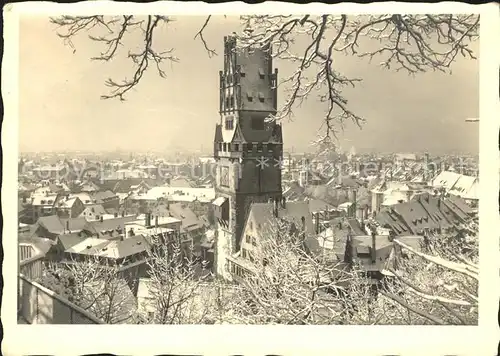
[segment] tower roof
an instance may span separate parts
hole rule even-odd
[[[243,132],[239,123],[237,123],[235,129],[231,142],[236,143],[246,143],[247,141],[244,136]]]
[[[220,124],[216,124],[216,128],[215,133],[214,142],[222,142],[223,140],[222,130],[222,126]]]

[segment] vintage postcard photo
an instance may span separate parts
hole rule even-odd
[[[12,303],[1,314],[17,314],[7,338],[12,351],[17,349],[14,329],[39,334],[40,324],[74,325],[99,335],[99,328],[128,325],[132,334],[160,327],[190,325],[210,330],[250,330],[252,325],[279,327],[285,338],[315,325],[324,335],[358,331],[376,339],[376,330],[395,330],[402,346],[410,333],[444,334],[438,345],[447,353],[445,341],[480,332],[482,320],[492,328],[498,305],[498,171],[498,48],[487,37],[495,32],[495,21],[483,13],[499,11],[496,6],[411,6],[388,4],[345,6],[265,4],[255,6],[233,3],[216,5],[169,3],[144,5],[95,2],[69,5],[26,3],[4,7],[6,46],[12,82],[2,84],[7,111],[2,138],[5,162],[2,208],[9,241],[4,240],[4,277],[12,289]],[[493,337],[487,350],[495,350]]]

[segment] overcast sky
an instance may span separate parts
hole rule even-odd
[[[20,23],[20,146],[23,151],[77,150],[154,150],[211,148],[215,124],[219,121],[218,112],[218,72],[223,66],[223,56],[208,57],[201,43],[192,39],[205,19],[201,17],[180,17],[157,34],[158,47],[173,48],[180,62],[163,66],[168,78],[162,79],[153,71],[147,73],[138,87],[129,93],[125,102],[100,99],[100,95],[108,93],[103,81],[110,77],[117,80],[131,74],[129,62],[125,58],[128,51],[122,49],[121,56],[109,63],[91,61],[90,57],[99,54],[102,47],[82,35],[75,40],[76,52],[64,44],[47,18],[24,16]],[[351,109],[367,120],[362,130],[350,124],[340,137],[340,145],[345,149],[355,146],[357,151],[428,151],[438,153],[456,151],[478,153],[478,124],[464,122],[465,118],[479,116],[479,61],[458,59],[454,65],[452,75],[433,72],[422,74],[412,78],[405,74],[380,69],[375,59],[373,64],[353,57],[339,56],[335,60],[337,70],[347,75],[363,78],[363,82],[346,93]],[[308,149],[320,126],[326,108],[314,98],[295,111],[294,122],[283,122],[285,148]],[[238,19],[215,18],[205,31],[206,41],[221,55],[224,35],[239,29]],[[276,63],[282,77],[293,70],[293,64],[283,61]],[[140,45],[133,33],[126,45]],[[279,102],[284,102],[284,93],[280,93]],[[479,43],[474,43],[472,48],[477,52]]]

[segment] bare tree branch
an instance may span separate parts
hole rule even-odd
[[[468,45],[479,37],[479,15],[437,14],[391,14],[354,16],[340,15],[306,15],[252,15],[240,16],[243,26],[253,29],[237,35],[241,49],[252,47],[270,47],[272,56],[298,64],[295,72],[280,81],[280,86],[287,88],[288,96],[273,119],[292,118],[294,108],[301,105],[314,91],[318,91],[318,99],[326,104],[323,126],[325,133],[318,141],[323,142],[336,138],[339,128],[343,129],[346,122],[350,121],[361,127],[365,119],[352,112],[342,90],[347,86],[355,86],[362,78],[348,78],[333,68],[335,56],[348,55],[371,60],[376,57],[382,57],[380,64],[383,68],[406,72],[411,75],[431,70],[447,72],[458,56],[473,59],[477,59]],[[108,61],[116,57],[126,33],[138,28],[143,30],[142,50],[128,54],[135,66],[132,77],[119,82],[109,78],[105,83],[110,89],[110,94],[101,96],[105,99],[118,98],[124,101],[124,95],[139,84],[150,63],[154,63],[161,78],[166,76],[160,65],[165,61],[179,61],[172,54],[173,50],[159,51],[153,49],[153,40],[158,24],[172,21],[168,16],[148,15],[145,21],[132,16],[115,17],[108,19],[97,15],[84,17],[63,16],[50,19],[59,29],[58,35],[74,50],[72,39],[81,32],[104,30],[108,35],[89,36],[91,40],[104,44],[106,49],[93,59]],[[200,39],[210,58],[218,54],[208,44],[203,34],[213,17],[209,14],[193,39]],[[309,41],[305,48],[297,48],[295,39],[303,37]]]
[[[215,51],[215,50],[209,48],[206,41],[203,36],[203,32],[207,26],[211,18],[211,15],[208,15],[203,25],[193,38],[195,39],[199,37],[203,44],[206,51],[207,51],[209,58],[213,57],[211,56],[216,56],[217,54]]]

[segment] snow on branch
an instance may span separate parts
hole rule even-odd
[[[462,264],[454,262],[448,261],[440,257],[432,256],[418,251],[396,239],[393,242],[405,249],[418,256],[423,258],[428,261],[436,264],[459,273],[461,273],[467,276],[478,280],[479,276],[478,275],[478,268],[470,266],[469,264]]]
[[[362,80],[358,78],[349,78],[334,69],[336,53],[372,59],[376,57],[382,57],[381,66],[388,69],[403,70],[411,74],[433,70],[446,71],[458,55],[475,59],[473,52],[468,46],[469,42],[478,38],[479,17],[475,15],[396,15],[365,15],[361,16],[331,15],[312,16],[254,15],[241,17],[247,28],[252,28],[240,36],[243,48],[255,46],[270,46],[274,57],[296,63],[296,70],[292,75],[281,80],[281,85],[289,86],[290,93],[275,119],[293,116],[293,107],[301,104],[314,90],[319,92],[318,96],[321,102],[326,102],[326,114],[324,120],[326,136],[335,135],[338,127],[343,128],[346,121],[351,121],[358,125],[362,124],[364,120],[349,109],[347,100],[341,90],[347,86],[354,86]],[[302,35],[308,44],[305,49],[294,46],[295,40]],[[375,50],[370,45],[376,42]]]
[[[296,67],[291,75],[280,80],[280,85],[287,88],[288,95],[274,119],[289,118],[293,116],[293,110],[314,93],[325,106],[324,128],[326,137],[336,137],[339,129],[343,129],[346,122],[353,122],[360,127],[365,120],[351,110],[346,97],[343,92],[346,87],[353,87],[363,79],[351,78],[341,73],[335,62],[340,54],[370,59],[381,58],[380,64],[383,68],[406,72],[412,75],[430,70],[449,71],[454,60],[459,56],[472,59],[477,59],[468,45],[479,37],[479,16],[454,14],[396,14],[352,16],[344,15],[306,15],[247,15],[239,17],[247,30],[237,34],[240,48],[257,47],[269,48],[274,57],[294,63]],[[101,43],[106,47],[95,59],[108,61],[117,56],[127,34],[135,29],[142,30],[140,50],[128,54],[135,67],[131,78],[120,81],[109,79],[105,83],[110,89],[110,94],[101,96],[105,99],[118,98],[124,101],[124,95],[140,83],[146,70],[153,64],[162,78],[166,76],[160,65],[166,61],[177,62],[178,58],[173,55],[173,49],[155,50],[153,38],[160,35],[157,31],[160,24],[167,24],[173,20],[168,16],[150,15],[145,19],[128,16],[106,18],[97,16],[63,16],[51,19],[52,23],[58,26],[58,35],[73,48],[72,38],[80,33],[100,29],[105,35],[89,36],[91,40]],[[210,58],[217,54],[205,40],[204,31],[213,19],[208,15],[194,37],[201,41]],[[297,45],[299,37],[306,43],[303,47]]]

